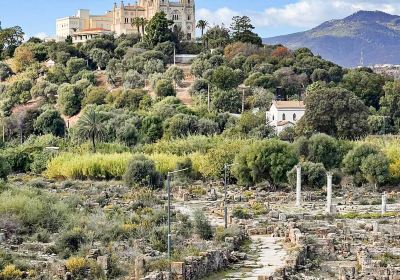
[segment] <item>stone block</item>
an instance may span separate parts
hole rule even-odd
[[[178,276],[186,274],[185,273],[185,263],[183,262],[173,262],[171,265],[171,272],[174,274],[178,275]]]

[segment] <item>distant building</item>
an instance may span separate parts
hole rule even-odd
[[[194,40],[196,31],[195,4],[195,0],[181,0],[177,1],[161,0],[139,0],[138,4],[125,4],[122,0],[119,6],[115,3],[112,11],[110,11],[103,15],[90,15],[90,11],[85,9],[80,9],[75,16],[73,16],[57,19],[56,26],[56,35],[57,41],[63,41],[69,36],[74,37],[73,42],[83,42],[97,36],[107,33],[113,33],[118,36],[124,34],[142,33],[142,27],[137,27],[134,23],[136,18],[143,18],[149,21],[157,12],[164,11],[169,19],[174,21],[174,28],[179,28],[184,35],[186,40]]]
[[[82,31],[75,32],[72,36],[72,40],[74,44],[79,43],[83,43],[94,38],[102,35],[113,34],[113,32],[112,31],[101,28],[93,28],[91,29],[86,29]]]
[[[107,30],[111,32],[113,19],[113,15],[112,12],[108,12],[104,15],[90,15],[90,11],[85,9],[81,9],[77,11],[76,16],[71,16],[63,18],[57,19],[56,24],[56,41],[63,41],[69,36],[73,36],[77,32],[81,32],[85,30],[94,29],[102,29]]]
[[[303,101],[273,101],[269,111],[266,113],[266,117],[267,123],[275,128],[278,134],[288,127],[293,126],[304,116],[305,112],[305,106]]]

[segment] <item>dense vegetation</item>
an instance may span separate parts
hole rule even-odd
[[[153,192],[162,187],[167,173],[176,169],[189,168],[179,180],[188,185],[195,180],[221,180],[225,164],[235,164],[232,168],[232,182],[245,186],[258,185],[267,189],[290,190],[295,180],[295,165],[302,164],[304,186],[310,189],[321,189],[325,184],[327,170],[334,172],[336,185],[346,175],[358,186],[369,184],[379,188],[400,183],[400,138],[384,134],[397,134],[400,129],[400,82],[379,75],[366,68],[348,70],[316,56],[308,49],[290,50],[283,46],[264,46],[247,17],[235,17],[230,31],[221,25],[208,28],[208,22],[200,21],[198,26],[204,34],[198,43],[183,42],[177,33],[170,29],[170,23],[161,12],[148,23],[145,37],[135,35],[103,36],[75,46],[69,42],[43,42],[35,37],[22,43],[22,31],[17,27],[0,30],[0,99],[1,119],[0,160],[0,217],[10,222],[0,225],[0,229],[12,226],[9,235],[17,232],[26,238],[33,236],[38,240],[52,239],[56,244],[50,249],[63,258],[70,258],[66,266],[77,274],[89,269],[96,272],[95,265],[79,258],[85,251],[85,245],[95,242],[109,243],[113,240],[143,239],[155,250],[164,252],[166,245],[161,236],[165,236],[165,212]],[[98,197],[98,204],[105,207],[92,212],[90,206],[82,206],[82,197],[67,196],[62,200],[39,189],[46,187],[40,180],[18,189],[11,187],[15,182],[6,182],[20,172],[64,183],[54,189],[79,188],[68,180],[124,181],[123,191],[135,202],[128,211],[103,203],[104,197]],[[278,135],[266,122],[265,113],[276,97],[306,101],[306,114],[294,128],[289,128]],[[191,85],[189,105],[175,95],[188,74],[180,66],[172,66],[174,47],[180,52],[199,54],[191,64],[190,73],[194,79]],[[201,214],[196,212],[194,229],[202,239],[211,239],[215,233]],[[187,239],[194,234],[186,217],[174,217],[180,224],[178,238]],[[0,251],[0,271],[19,274],[18,264],[11,261],[6,262],[16,266],[2,266],[4,258]],[[47,67],[45,62],[50,59],[55,62],[55,67]],[[116,267],[111,266],[111,275],[120,273]],[[246,216],[240,208],[234,216]],[[94,279],[103,279],[101,274],[90,276]]]

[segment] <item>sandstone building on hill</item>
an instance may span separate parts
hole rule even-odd
[[[72,36],[74,43],[84,42],[102,34],[114,34],[116,35],[137,33],[138,29],[134,22],[136,18],[143,18],[148,21],[159,11],[165,12],[168,18],[174,21],[174,28],[180,28],[184,35],[186,40],[194,40],[196,28],[195,9],[195,0],[181,0],[177,1],[165,0],[140,0],[135,4],[126,4],[122,1],[118,6],[115,2],[113,9],[102,15],[91,15],[89,10],[83,9],[78,10],[76,15],[63,18],[57,19],[56,24],[56,41],[64,41],[68,36]],[[141,27],[138,32],[142,32]]]

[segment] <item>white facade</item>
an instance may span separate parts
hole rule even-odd
[[[64,17],[66,18],[57,19],[56,24],[56,41],[64,41],[68,36],[72,36],[77,32],[82,32],[86,30],[93,29],[103,29],[111,32],[112,24],[112,14],[113,13],[109,12],[104,15],[90,15],[90,11],[86,9],[81,9],[77,11],[76,16]]]
[[[266,120],[268,124],[276,128],[276,131],[278,134],[288,127],[293,126],[304,116],[305,112],[305,104],[301,101],[274,101],[271,106],[269,111],[266,114]]]

